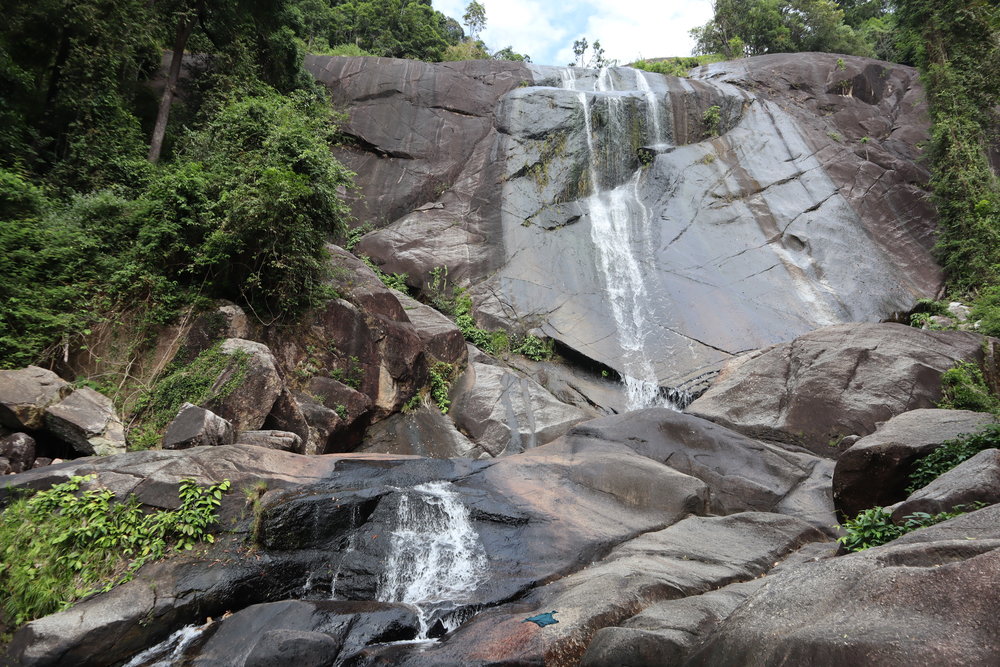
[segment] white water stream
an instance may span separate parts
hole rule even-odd
[[[418,608],[421,628],[418,638],[427,638],[431,614],[437,609],[457,603],[472,602],[475,591],[485,578],[487,565],[485,549],[471,522],[468,510],[461,502],[451,483],[438,481],[422,484],[400,494],[396,528],[390,536],[390,553],[384,575],[379,584],[376,599],[380,601],[408,603]],[[447,631],[453,630],[462,619],[443,619]]]
[[[648,295],[640,254],[643,248],[649,247],[648,234],[652,220],[648,209],[639,196],[642,169],[637,169],[625,183],[604,191],[600,186],[609,175],[618,183],[625,174],[605,173],[616,168],[620,161],[609,155],[602,155],[598,144],[588,92],[578,91],[578,99],[583,114],[589,158],[588,175],[593,192],[586,200],[590,215],[592,240],[597,251],[609,305],[615,322],[619,345],[622,352],[622,379],[626,392],[626,408],[631,410],[654,406],[662,406],[678,409],[672,395],[661,391],[651,359],[655,352],[647,349],[646,341],[651,325],[645,316]],[[600,131],[605,134],[600,144],[615,149],[630,145],[626,98],[616,92],[610,70],[601,69],[595,82],[594,105],[604,109],[607,118]],[[647,129],[646,144],[662,144],[665,140],[657,100],[643,74],[636,71],[636,86],[644,97]],[[577,91],[578,83],[573,69],[567,68],[562,72],[562,88]]]
[[[186,649],[209,625],[204,626],[188,625],[175,632],[162,642],[134,656],[124,667],[172,667],[180,663]]]

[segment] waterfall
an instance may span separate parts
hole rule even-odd
[[[641,262],[641,249],[648,246],[648,231],[652,221],[648,209],[639,196],[642,169],[636,169],[629,179],[623,179],[624,174],[615,173],[622,161],[610,153],[630,144],[624,96],[616,92],[610,70],[605,68],[599,71],[596,79],[594,101],[603,105],[607,120],[601,129],[603,151],[599,151],[587,92],[578,91],[578,100],[582,109],[589,159],[587,167],[592,190],[586,201],[590,215],[592,240],[597,251],[601,271],[622,354],[622,378],[626,395],[626,408],[630,410],[659,405],[679,409],[680,405],[676,392],[661,390],[645,342],[651,327],[645,316],[648,294]],[[641,72],[636,72],[637,87],[643,95],[646,113],[647,143],[657,144],[663,141],[662,125],[655,96]],[[575,73],[568,69],[563,71],[563,88],[576,91]],[[601,190],[604,181],[617,182],[627,181],[608,190]]]
[[[418,638],[427,638],[431,613],[455,603],[471,602],[473,594],[484,579],[487,569],[485,549],[471,522],[469,513],[449,482],[429,482],[400,493],[396,528],[390,536],[390,553],[385,572],[379,584],[376,598],[380,601],[409,603],[418,609],[421,627]],[[454,618],[442,620],[449,631],[458,625]]]
[[[162,642],[134,656],[124,667],[171,667],[180,663],[186,649],[209,625],[204,626],[188,625],[175,632]]]

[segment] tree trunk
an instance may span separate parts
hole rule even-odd
[[[173,50],[167,79],[161,99],[151,140],[148,158],[149,162],[156,163],[159,159],[171,108],[181,68],[184,51],[187,42],[197,21],[197,15],[194,11],[183,14],[179,17]]]

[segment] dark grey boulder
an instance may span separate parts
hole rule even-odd
[[[287,664],[278,659],[292,660],[294,664],[302,667],[334,664],[372,643],[403,640],[415,637],[418,623],[414,608],[403,605],[372,602],[313,601],[287,600],[250,606],[223,620],[191,659],[191,665],[207,667],[211,665],[256,666]]]
[[[72,391],[72,386],[51,371],[33,365],[20,370],[0,370],[0,424],[14,430],[36,430],[44,427],[45,410],[49,406],[62,400]]]
[[[804,664],[824,666],[847,665],[985,665],[1000,662],[1000,647],[995,640],[1000,628],[1000,598],[990,593],[1000,582],[1000,507],[995,506],[908,534],[886,545],[843,556],[799,565],[767,577],[760,589],[739,607],[711,634],[685,665],[745,665]]]
[[[162,442],[163,449],[183,449],[199,446],[212,446],[233,444],[235,435],[232,425],[226,420],[212,412],[186,402],[181,407],[177,415],[168,426]]]
[[[72,392],[68,397],[46,409],[45,422],[46,428],[61,439],[71,444],[76,451],[84,455],[108,456],[125,452],[126,442],[124,427],[110,399],[88,387],[81,387]]]
[[[909,476],[915,462],[921,457],[931,452],[944,442],[965,433],[974,433],[994,420],[989,414],[957,410],[919,409],[903,413],[891,419],[874,433],[859,440],[842,453],[836,464],[833,481],[833,492],[835,504],[843,516],[850,518],[868,508],[893,504],[905,498],[905,490],[909,485]]]
[[[18,473],[32,468],[35,462],[36,443],[33,437],[23,433],[15,433],[0,438],[0,455],[8,460],[11,472]]]
[[[310,438],[311,434],[310,424],[293,392],[285,386],[280,393],[262,427],[264,429],[290,432],[296,435],[300,441],[300,447],[294,451],[305,453],[304,449]]]
[[[967,362],[983,363],[983,336],[959,331],[925,331],[897,324],[844,324],[823,328],[732,362],[706,393],[689,406],[688,412],[753,436],[802,446],[821,456],[834,457],[840,453],[837,446],[845,435],[867,435],[874,432],[878,424],[910,410],[934,407],[941,397],[941,374],[958,363]]]
[[[984,503],[990,505],[1000,502],[1000,449],[988,449],[981,452],[941,475],[926,486],[915,491],[904,501],[894,508],[893,519],[900,522],[907,516],[916,512],[935,514],[942,512],[950,512],[961,506],[968,510],[976,503]]]
[[[297,434],[286,431],[274,430],[241,431],[236,437],[234,445],[261,447],[292,452],[299,452],[302,448],[302,440]]]

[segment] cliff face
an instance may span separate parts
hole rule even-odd
[[[434,64],[378,59],[312,58],[306,63],[349,116],[345,131],[354,141],[338,155],[358,173],[357,217],[382,227],[364,238],[359,248],[389,271],[407,273],[413,286],[425,287],[432,268],[445,266],[451,283],[470,286],[480,322],[512,328],[537,328],[566,346],[637,381],[634,408],[658,386],[678,386],[714,369],[735,353],[789,339],[825,324],[885,319],[939,290],[941,277],[930,253],[934,217],[925,189],[928,174],[918,160],[928,121],[915,70],[882,62],[823,54],[788,54],[703,66],[687,80],[618,68],[600,71],[479,62]]]

